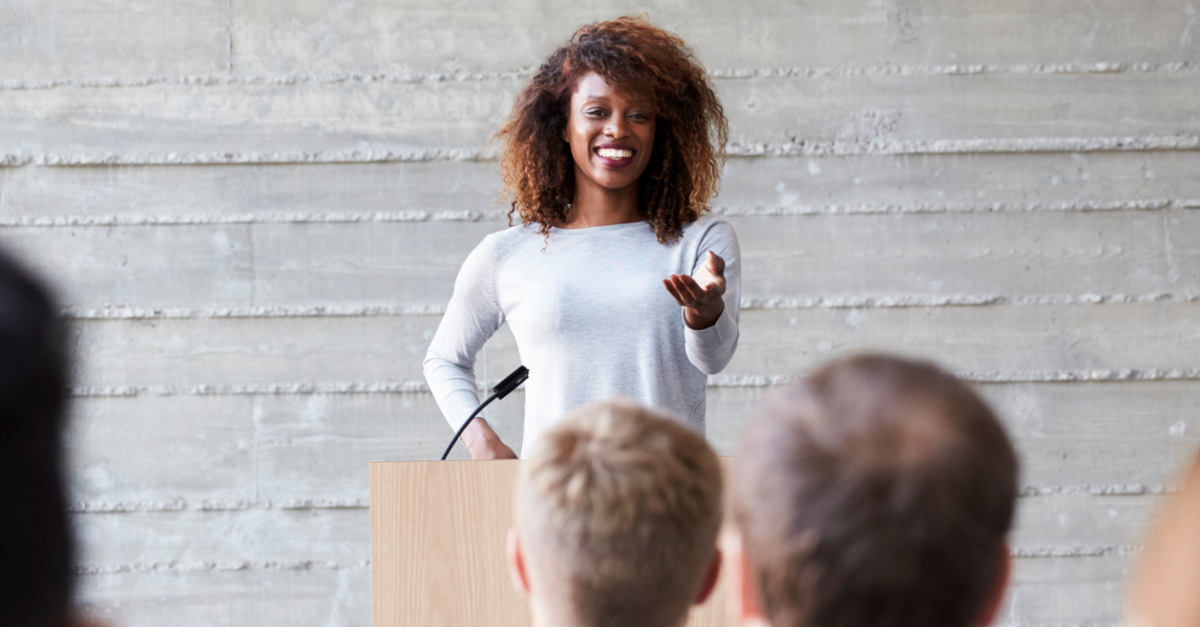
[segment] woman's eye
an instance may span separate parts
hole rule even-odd
[[[604,113],[604,111],[599,109],[591,109],[586,111],[586,115],[597,116],[602,116]]]

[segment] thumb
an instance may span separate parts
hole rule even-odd
[[[707,267],[714,275],[723,275],[725,267],[725,263],[722,257],[711,251],[708,251]]]

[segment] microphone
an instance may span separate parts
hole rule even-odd
[[[449,443],[441,457],[443,461],[447,458],[453,447],[467,427],[484,408],[494,400],[504,398],[528,379],[529,371],[525,366],[521,365],[492,389],[493,394],[475,409],[454,435],[453,439]]]

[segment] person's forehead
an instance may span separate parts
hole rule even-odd
[[[652,98],[633,93],[628,89],[624,89],[613,86],[597,73],[593,71],[583,75],[577,80],[572,96],[572,100],[583,101],[595,99],[620,100],[631,103],[648,105],[652,103]]]

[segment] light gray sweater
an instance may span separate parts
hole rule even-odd
[[[721,371],[732,357],[739,338],[740,254],[734,229],[722,219],[703,218],[686,226],[679,241],[668,245],[659,244],[651,227],[643,222],[577,229],[552,228],[547,242],[534,226],[517,226],[486,236],[465,261],[456,280],[452,297],[424,360],[424,375],[447,421],[456,430],[479,403],[474,372],[476,354],[497,329],[507,322],[515,337],[522,362],[531,372],[525,387],[525,419],[522,450],[527,450],[543,430],[575,406],[620,395],[666,411],[700,432],[704,433],[706,375]],[[661,282],[672,274],[692,274],[704,264],[710,249],[726,261],[725,309],[715,325],[699,331],[685,326],[681,309]]]

